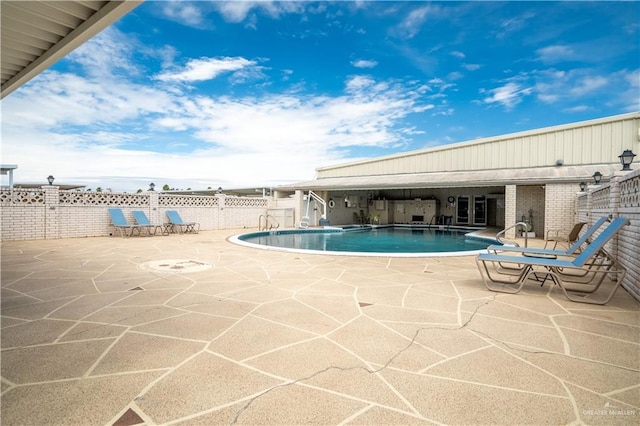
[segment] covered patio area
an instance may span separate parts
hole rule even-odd
[[[123,239],[108,237],[2,242],[2,423],[6,425],[315,424],[637,424],[640,416],[640,304],[622,288],[605,307],[569,302],[556,287],[532,283],[513,296],[485,290],[472,256],[437,258],[407,258],[328,256],[258,250],[230,244],[226,238],[242,231],[218,230],[196,234]]]

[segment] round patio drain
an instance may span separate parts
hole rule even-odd
[[[143,269],[169,273],[185,273],[200,272],[212,267],[213,265],[208,263],[187,259],[169,259],[165,260],[151,261],[143,263],[139,267]]]

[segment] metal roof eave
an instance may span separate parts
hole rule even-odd
[[[15,35],[10,38],[5,30],[8,26],[2,24],[2,45],[6,52],[15,51],[27,55],[31,61],[23,66],[16,71],[14,63],[11,68],[3,61],[1,72],[13,75],[1,84],[0,99],[5,97],[78,47],[142,3],[144,0],[126,0],[124,1],[107,1],[94,13],[86,19],[80,22],[67,34],[58,40],[50,47],[38,54],[34,54],[25,50],[28,46],[24,44],[22,39],[30,38],[41,39],[45,45],[49,36],[56,38],[53,32],[41,29],[38,34],[27,33],[15,40]],[[55,19],[38,10],[46,7],[56,7],[56,2],[32,2],[27,10],[22,9],[19,1],[4,0],[2,10],[3,20],[11,18],[10,12],[18,9],[23,20],[31,13],[38,16],[40,20],[47,19],[53,23]],[[76,1],[78,2],[67,1],[71,4],[74,3],[81,4],[90,2]],[[13,2],[17,7],[11,8]],[[44,6],[39,8],[39,3]]]
[[[619,169],[619,164],[598,164],[600,165],[563,166],[520,169],[511,169],[453,172],[444,172],[347,177],[325,178],[279,186],[275,189],[279,191],[308,190],[348,190],[405,189],[459,187],[480,187],[514,185],[543,185],[549,183],[574,183],[583,181],[590,182],[594,171],[600,171],[603,175],[605,181],[615,174]]]

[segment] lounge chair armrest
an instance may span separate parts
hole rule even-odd
[[[545,240],[547,240],[551,238],[557,238],[559,237],[561,232],[566,232],[560,229],[550,229],[552,230],[547,230],[546,233]]]

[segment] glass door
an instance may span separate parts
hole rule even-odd
[[[457,213],[456,224],[469,224],[469,196],[458,196],[457,207]]]
[[[479,225],[486,225],[487,220],[486,207],[486,196],[474,196],[474,224]]]

